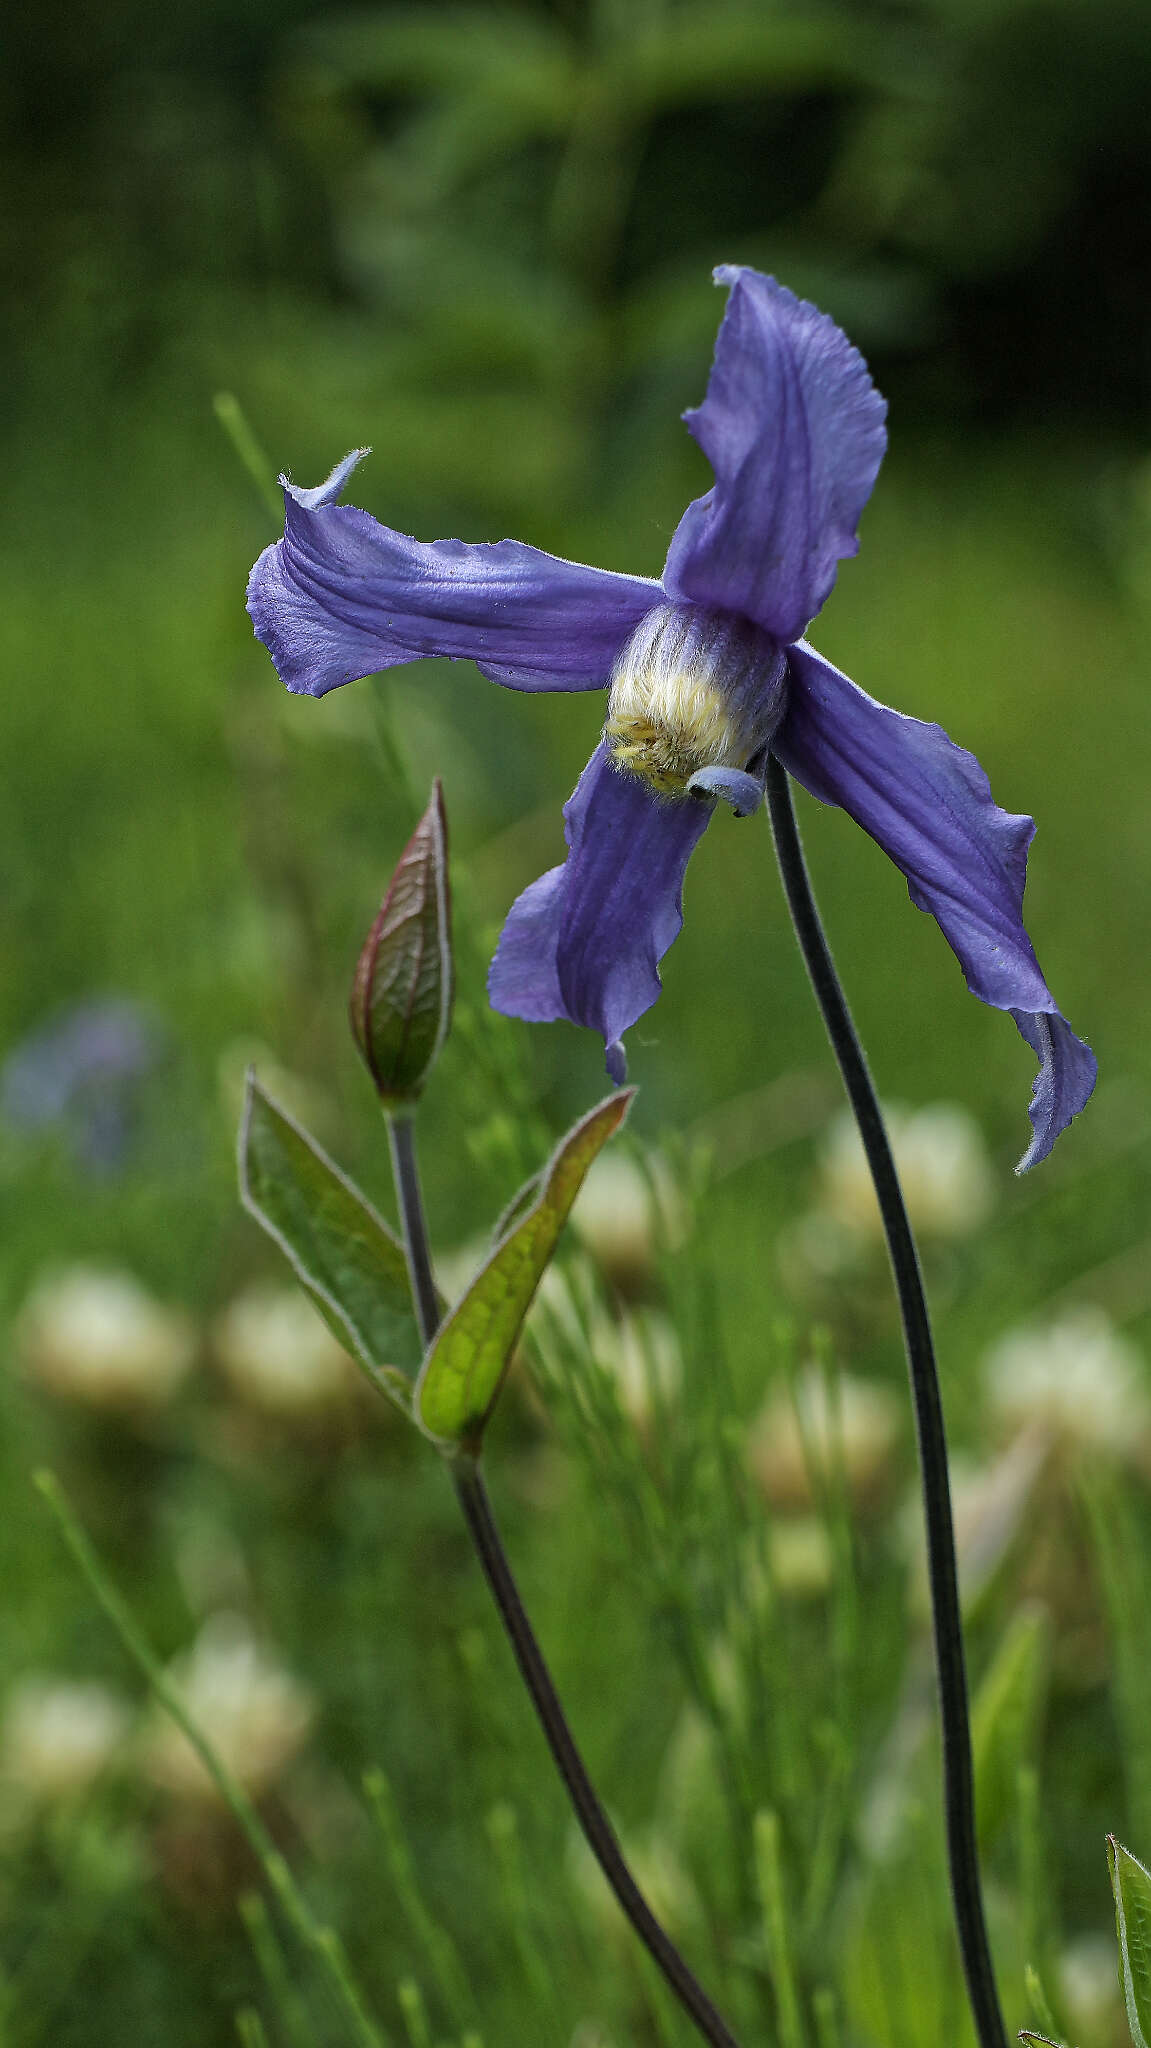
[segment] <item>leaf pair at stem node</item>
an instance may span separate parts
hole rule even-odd
[[[505,1211],[486,1260],[462,1297],[441,1319],[429,1344],[421,1344],[414,1316],[404,1246],[399,1236],[305,1130],[272,1101],[252,1074],[238,1146],[243,1203],[283,1251],[322,1315],[372,1380],[447,1456],[477,1455],[535,1293],[590,1164],[627,1115],[635,1090],[618,1090],[579,1120]],[[450,1027],[453,986],[446,818],[438,779],[426,811],[402,855],[357,964],[350,1007],[353,1033],[389,1119],[410,1117]]]

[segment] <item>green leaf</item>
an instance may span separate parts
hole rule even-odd
[[[976,1788],[977,1828],[982,1846],[1016,1815],[1019,1768],[1033,1761],[1048,1672],[1050,1627],[1046,1610],[1034,1605],[1022,1608],[1012,1619],[975,1696],[972,1712],[972,1743]]]
[[[510,1220],[481,1271],[441,1326],[424,1362],[416,1387],[415,1414],[422,1427],[439,1443],[477,1452],[535,1291],[553,1253],[563,1224],[593,1159],[626,1118],[635,1090],[617,1091],[580,1120],[563,1139],[546,1168],[505,1214]],[[530,1193],[534,1198],[525,1212],[521,1206]]]
[[[441,785],[437,778],[426,810],[401,857],[358,962],[350,1001],[350,1019],[354,1036],[381,1098],[388,1104],[412,1102],[420,1094],[449,1030],[453,993],[446,822]]]
[[[1135,2048],[1147,2048],[1151,2033],[1151,1873],[1113,1837],[1109,1835],[1107,1843],[1109,1868],[1115,1903],[1121,1963],[1121,1974],[1129,2025]]]
[[[267,1096],[252,1072],[249,1077],[239,1141],[240,1194],[244,1205],[284,1252],[300,1281],[339,1340],[352,1350],[376,1386],[411,1415],[411,1383],[403,1368],[414,1369],[420,1354],[403,1249],[392,1230],[307,1133]]]

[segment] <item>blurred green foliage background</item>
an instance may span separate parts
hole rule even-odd
[[[38,1790],[27,1727],[47,1726],[44,1684],[103,1682],[137,1710],[132,1677],[29,1488],[38,1461],[56,1466],[165,1658],[211,1623],[250,1630],[307,1689],[312,1731],[260,1785],[276,1835],[348,1942],[392,2040],[456,2039],[360,1785],[383,1764],[434,1916],[458,1946],[487,2044],[685,2040],[573,1876],[562,1804],[491,1622],[441,1475],[348,1391],[316,1413],[251,1393],[218,1318],[276,1271],[234,1198],[233,1130],[250,1057],[387,1208],[383,1136],[343,1020],[358,943],[435,772],[443,775],[456,861],[461,1020],[422,1120],[430,1209],[444,1251],[472,1242],[603,1078],[591,1035],[489,1017],[483,968],[511,897],[559,853],[561,805],[598,731],[599,700],[522,699],[439,662],[310,702],[287,699],[247,626],[243,580],[275,526],[212,408],[229,391],[274,467],[313,484],[353,445],[373,444],[353,495],[405,532],[524,538],[565,555],[655,574],[683,505],[709,478],[677,415],[702,395],[722,301],[709,280],[719,260],[769,268],[844,324],[890,400],[891,453],[817,643],[874,695],[942,723],[982,758],[1001,803],[1037,815],[1028,921],[1053,989],[1100,1056],[1099,1095],[1045,1168],[1015,1184],[1032,1062],[1006,1019],[971,1002],[951,955],[883,858],[841,815],[802,810],[828,927],[884,1095],[962,1104],[990,1146],[996,1202],[928,1248],[956,1444],[985,1479],[1015,1447],[1005,1535],[972,1614],[971,1667],[1007,1690],[985,1694],[987,1840],[1009,2018],[1041,2022],[1024,1964],[1080,2048],[1124,2038],[1096,1946],[1108,1923],[1103,1831],[1151,1852],[1148,1337],[1151,1326],[1151,1060],[1146,1029],[1151,568],[1151,16],[1139,0],[714,0],[325,8],[310,0],[105,0],[98,11],[17,8],[0,85],[3,529],[0,1045],[10,1060],[0,1143],[0,1314],[5,1319],[0,1544],[0,2041],[233,2041],[236,2007],[261,2000],[274,2041],[344,2039],[299,1959],[308,2015],[267,1992],[236,1901],[257,1879],[222,1820],[127,1733],[104,1770]],[[795,1239],[796,1216],[826,1213],[831,1079],[761,825],[719,820],[696,860],[660,1006],[631,1037],[638,1142],[660,1148],[692,1216],[689,1246],[639,1286],[645,1314],[675,1308],[683,1370],[677,1397],[641,1426],[575,1347],[513,1395],[492,1451],[510,1541],[581,1734],[619,1820],[683,1881],[685,1942],[755,2041],[779,2035],[779,1967],[755,1927],[750,1808],[781,1813],[805,2039],[889,2048],[967,2040],[947,1924],[914,1582],[899,1514],[914,1468],[903,1422],[866,1502],[842,1478],[800,1504],[831,1546],[824,1579],[756,1605],[746,1556],[796,1510],[750,1477],[744,1433],[821,1328],[835,1366],[883,1392],[902,1392],[896,1325],[867,1233]],[[126,1272],[180,1322],[169,1398],[78,1382],[29,1311],[75,1263]],[[151,1047],[138,1078],[94,1087],[38,1117],[13,1082],[78,1004],[132,1003]],[[1007,1447],[984,1361],[1006,1332],[1072,1313],[1068,1376],[1088,1374],[1081,1408],[1030,1412]],[[1107,1433],[1090,1372],[1118,1355],[1125,1423]],[[633,1285],[578,1271],[618,1331]],[[432,2034],[395,1990],[422,1981]],[[894,1782],[901,1819],[874,1822]]]

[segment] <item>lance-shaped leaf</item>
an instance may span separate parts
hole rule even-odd
[[[1012,1817],[1019,1768],[1033,1761],[1046,1694],[1051,1632],[1047,1612],[1036,1606],[1026,1606],[1014,1616],[976,1693],[971,1716],[973,1762],[975,1775],[977,1823],[980,1845],[985,1847]]]
[[[357,965],[350,1002],[350,1019],[354,1036],[380,1096],[385,1103],[411,1102],[420,1094],[450,1025],[453,991],[446,819],[438,777],[427,809],[401,857]]]
[[[422,1366],[415,1395],[415,1418],[438,1442],[477,1452],[535,1291],[553,1253],[559,1234],[592,1161],[625,1119],[635,1090],[620,1090],[590,1112],[564,1137],[546,1168],[512,1205],[507,1225],[477,1277],[442,1324]]]
[[[375,1384],[410,1416],[412,1388],[404,1368],[413,1370],[420,1356],[403,1250],[391,1229],[307,1132],[272,1101],[250,1073],[238,1147],[240,1191],[244,1205],[286,1255],[300,1281],[341,1343],[352,1351]]]
[[[1107,1843],[1109,1868],[1115,1903],[1122,1979],[1129,2025],[1135,2048],[1147,2048],[1151,2038],[1151,1873],[1113,1837],[1109,1835]]]

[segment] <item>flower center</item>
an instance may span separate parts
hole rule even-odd
[[[780,645],[755,624],[733,613],[670,601],[653,609],[641,622],[620,655],[612,676],[604,739],[616,768],[638,776],[662,796],[683,797],[691,778],[707,767],[742,770],[769,745],[785,710],[786,660]]]

